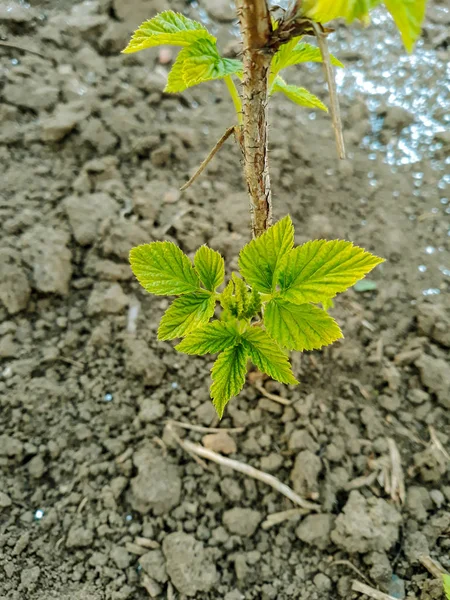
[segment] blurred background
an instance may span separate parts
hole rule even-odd
[[[156,343],[156,328],[168,301],[146,295],[133,279],[127,260],[130,247],[157,239],[172,239],[189,254],[204,242],[223,253],[230,273],[241,247],[251,238],[248,205],[237,146],[230,140],[198,181],[183,194],[178,191],[235,117],[223,82],[211,82],[176,96],[162,93],[177,49],[164,47],[130,55],[120,55],[135,27],[161,10],[174,9],[207,25],[228,57],[240,52],[235,10],[229,0],[111,0],[10,2],[0,1],[0,596],[1,600],[118,600],[154,598],[332,600],[352,597],[353,563],[373,585],[399,599],[441,599],[442,586],[419,562],[420,555],[430,556],[450,571],[450,479],[449,475],[450,341],[450,11],[447,0],[430,1],[422,36],[412,55],[407,55],[392,21],[383,8],[376,10],[369,28],[338,24],[329,41],[331,50],[346,66],[336,72],[349,160],[337,160],[330,118],[275,96],[271,105],[270,157],[275,218],[292,214],[299,244],[311,238],[347,238],[388,260],[373,273],[371,286],[352,290],[337,301],[332,313],[341,324],[347,339],[323,351],[294,356],[294,371],[302,383],[294,389],[266,380],[262,392],[250,384],[228,406],[220,427],[241,429],[203,442],[211,448],[277,476],[304,497],[321,503],[321,515],[293,513],[274,526],[266,517],[293,507],[272,489],[225,468],[199,466],[166,433],[169,418],[209,428],[218,425],[208,392],[211,358],[176,355],[172,343]],[[291,68],[289,82],[304,86],[329,103],[321,65],[309,64]],[[391,478],[399,468],[405,479],[405,500]],[[201,443],[204,433],[180,430],[179,434]],[[289,405],[275,403],[267,394],[283,396]]]

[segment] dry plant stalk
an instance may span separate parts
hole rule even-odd
[[[268,82],[272,54],[267,47],[272,32],[272,28],[269,10],[266,0],[237,0],[236,4],[240,22],[240,27],[243,40],[243,53],[244,75],[242,84],[243,116],[241,143],[244,165],[244,172],[250,198],[250,206],[252,218],[252,232],[254,237],[259,237],[272,223],[272,205],[271,188],[268,165],[268,99],[269,95]]]
[[[221,455],[198,444],[194,444],[188,440],[181,439],[174,430],[173,424],[169,423],[166,428],[171,434],[177,443],[189,454],[198,461],[201,461],[200,457],[210,460],[220,465],[225,466],[262,482],[268,485],[289,499],[295,504],[310,511],[320,511],[320,506],[306,500],[298,495],[288,486],[273,476],[244,463]]]
[[[396,600],[395,598],[378,590],[360,582],[354,579],[352,586],[352,591],[359,592],[365,595],[374,600]]]

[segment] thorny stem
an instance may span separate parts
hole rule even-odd
[[[244,164],[244,172],[249,192],[252,221],[252,232],[254,237],[258,237],[271,225],[272,217],[272,204],[270,180],[268,168],[268,79],[270,71],[271,53],[266,49],[272,30],[269,8],[266,0],[237,0],[236,4],[240,21],[240,27],[243,40],[243,64],[244,62],[242,89],[243,103],[243,123],[242,148]]]
[[[242,123],[242,102],[239,94],[235,84],[231,76],[226,76],[224,79],[233,102],[237,116],[238,122],[240,126]]]

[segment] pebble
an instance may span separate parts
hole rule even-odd
[[[91,546],[93,542],[94,536],[92,530],[83,527],[77,526],[72,526],[69,531],[66,542],[66,548],[81,548]]]
[[[162,546],[164,555],[166,560],[166,568],[171,581],[179,592],[189,597],[197,597],[199,592],[208,592],[217,584],[218,576],[216,568],[205,551],[203,544],[195,539],[193,536],[182,532],[176,532],[170,534],[164,538]]]
[[[212,451],[227,455],[236,453],[237,449],[236,443],[232,437],[226,432],[219,432],[205,435],[202,440],[204,446]]]
[[[129,553],[124,547],[118,546],[114,546],[110,552],[110,556],[113,561],[119,569],[125,569],[129,567],[132,561],[132,557]]]
[[[12,501],[10,497],[5,493],[4,492],[0,492],[0,509],[7,508],[12,505]]]
[[[223,523],[230,532],[241,536],[242,537],[250,537],[254,534],[262,519],[262,514],[258,511],[252,509],[236,507],[224,512],[223,517]]]

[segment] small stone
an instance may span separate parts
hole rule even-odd
[[[322,468],[322,463],[321,459],[309,450],[304,450],[297,455],[294,466],[290,476],[294,489],[298,494],[310,497],[317,497],[319,487],[318,478]]]
[[[56,293],[64,296],[68,294],[70,281],[72,274],[72,254],[67,246],[70,237],[66,231],[53,227],[37,224],[26,231],[21,239],[24,259],[33,270],[34,287],[39,291],[46,293]]]
[[[98,235],[100,223],[105,220],[116,214],[120,208],[117,201],[107,194],[103,193],[96,193],[82,196],[70,196],[64,200],[64,204],[70,224],[77,242],[81,245],[88,245],[94,243]]]
[[[316,587],[320,593],[325,593],[329,591],[332,587],[332,582],[330,578],[324,574],[322,573],[317,573],[314,577],[313,582]]]
[[[230,532],[245,537],[251,537],[255,532],[262,519],[262,516],[260,512],[252,509],[236,507],[227,511],[223,514],[223,522],[224,524]]]
[[[16,458],[20,459],[23,454],[23,444],[17,439],[7,435],[0,435],[0,456],[4,456],[12,458]]]
[[[44,460],[40,455],[36,455],[30,460],[28,464],[28,470],[31,476],[36,479],[40,479],[44,474],[46,469]]]
[[[21,584],[27,589],[32,588],[39,578],[41,571],[39,567],[35,566],[36,567],[27,568],[23,569],[21,573]]]
[[[295,429],[291,434],[289,440],[288,446],[290,450],[308,450],[314,453],[318,452],[320,447],[319,445],[312,437],[306,429]]]
[[[349,553],[364,553],[372,551],[388,551],[398,539],[401,516],[395,508],[383,499],[377,498],[366,499],[359,491],[354,490],[350,494],[342,513],[336,518],[335,527],[331,534],[332,541],[339,547]]]
[[[94,537],[92,530],[79,526],[72,526],[69,531],[66,542],[66,548],[79,548],[88,547],[92,545]]]
[[[144,398],[140,403],[140,408],[139,417],[142,422],[147,423],[151,423],[157,421],[163,417],[166,410],[165,405],[157,400],[150,398]]]
[[[1,509],[7,508],[12,505],[12,501],[10,497],[5,493],[4,492],[0,492],[0,509]]]
[[[322,550],[325,550],[330,544],[330,535],[334,522],[334,516],[327,514],[319,514],[317,515],[310,515],[305,518],[296,529],[296,536],[302,541],[306,543],[317,547]]]
[[[410,564],[418,564],[420,557],[424,555],[429,555],[430,550],[428,542],[426,537],[420,530],[415,532],[409,533],[406,534],[404,542],[404,552],[407,559]]]
[[[124,547],[118,546],[114,546],[109,554],[111,558],[119,569],[125,569],[129,567],[131,563],[132,558],[128,551]]]
[[[50,143],[58,142],[64,139],[76,126],[79,122],[85,118],[86,114],[69,109],[69,105],[64,105],[61,107],[57,108],[52,116],[44,120],[41,124],[41,139],[43,142]]]
[[[161,550],[153,550],[142,555],[139,559],[139,563],[145,573],[146,573],[154,580],[160,583],[166,583],[168,578],[164,556]]]
[[[439,402],[444,408],[450,408],[450,370],[448,365],[448,361],[440,358],[435,358],[424,353],[415,363],[419,370],[422,383],[432,392],[436,395]]]
[[[211,562],[206,553],[202,543],[198,541],[192,536],[182,532],[175,532],[165,537],[162,546],[166,562],[167,571],[171,581],[179,592],[189,597],[195,597],[198,592],[208,592],[217,584],[218,576],[215,565]]]
[[[131,507],[142,514],[147,514],[151,509],[156,515],[165,514],[179,504],[181,495],[181,480],[177,467],[155,452],[152,447],[145,446],[134,454],[133,461],[139,473],[131,481]]]
[[[226,432],[217,432],[219,433],[208,434],[203,437],[203,445],[207,448],[215,452],[221,453],[227,455],[236,453],[237,449],[236,443],[232,437]]]
[[[268,455],[261,458],[260,466],[263,471],[271,473],[276,472],[283,466],[284,460],[282,455],[274,453]]]
[[[127,369],[130,374],[142,377],[144,385],[157,386],[161,384],[164,378],[166,371],[166,367],[164,363],[148,345],[145,341],[131,337],[126,339],[125,345],[127,352],[125,362]]]
[[[0,253],[0,301],[5,307],[9,314],[15,314],[26,308],[31,292],[31,288],[26,273],[20,265],[18,257],[15,258],[10,252],[2,250]]]
[[[129,302],[127,295],[123,291],[121,286],[118,282],[111,285],[101,283],[97,283],[95,286],[89,298],[87,308],[87,312],[89,316],[100,314],[102,313],[115,314],[122,312],[128,304]]]

